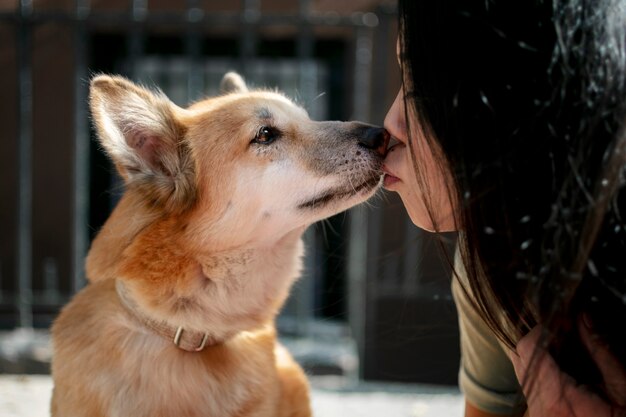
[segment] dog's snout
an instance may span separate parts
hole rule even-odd
[[[384,156],[386,153],[387,148],[390,138],[390,136],[386,129],[378,127],[371,127],[364,130],[361,136],[359,137],[358,142],[359,145],[368,149],[374,150]]]

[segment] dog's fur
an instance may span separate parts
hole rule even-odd
[[[99,138],[125,182],[126,192],[93,243],[87,259],[87,273],[90,283],[63,310],[52,328],[54,352],[52,371],[55,384],[51,408],[53,417],[179,417],[310,416],[308,385],[303,371],[277,342],[274,320],[301,268],[302,234],[307,225],[368,199],[380,184],[382,155],[387,144],[365,147],[358,140],[374,128],[357,123],[311,122],[305,111],[277,92],[249,91],[241,78],[231,73],[223,78],[223,95],[198,102],[186,109],[179,108],[158,91],[148,90],[120,77],[98,76],[91,81],[90,104]],[[141,314],[175,328],[182,326],[186,331],[207,332],[215,342],[200,352],[182,351],[171,341],[149,329],[120,301],[120,284]],[[270,127],[270,136],[258,136],[264,126]]]

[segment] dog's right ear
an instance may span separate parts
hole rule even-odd
[[[135,84],[122,77],[101,75],[92,79],[90,89],[90,106],[101,144],[112,159],[129,188],[135,188],[147,194],[148,200],[156,204],[176,208],[193,200],[193,167],[189,152],[183,140],[185,132],[183,125],[177,119],[176,112],[184,110],[177,107],[160,91],[151,91]]]
[[[220,90],[222,94],[237,93],[243,93],[248,92],[247,86],[244,80],[238,73],[232,71],[225,74],[220,84]]]

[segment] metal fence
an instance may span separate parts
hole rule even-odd
[[[123,64],[116,69],[137,80],[157,81],[160,87],[182,102],[193,100],[210,91],[218,72],[235,67],[255,84],[277,86],[296,96],[302,102],[312,104],[314,115],[320,118],[328,117],[326,97],[316,99],[328,77],[324,63],[314,57],[315,31],[326,28],[339,29],[350,32],[348,36],[352,78],[349,112],[344,118],[369,120],[371,115],[372,44],[380,21],[377,13],[358,11],[347,14],[313,11],[311,0],[299,0],[295,11],[263,13],[261,0],[242,0],[239,10],[206,12],[207,0],[186,0],[185,7],[175,6],[178,10],[152,11],[147,0],[131,0],[126,10],[104,11],[94,7],[89,0],[75,0],[72,7],[60,5],[55,9],[37,7],[41,2],[20,0],[16,7],[0,9],[0,26],[12,28],[14,35],[14,44],[2,46],[16,54],[18,115],[17,160],[17,225],[15,274],[5,273],[0,276],[0,284],[16,277],[16,286],[0,285],[1,304],[17,307],[20,327],[33,327],[33,305],[59,306],[85,284],[84,259],[90,240],[90,174],[94,172],[86,155],[93,152],[86,104],[88,80],[93,69],[89,58],[93,53],[93,34],[105,31],[121,34],[126,50]],[[67,290],[61,289],[64,278],[59,276],[59,267],[54,258],[49,257],[37,263],[43,270],[33,271],[33,99],[34,95],[32,50],[36,28],[49,24],[64,26],[72,32],[73,92],[72,102],[60,104],[74,107],[73,128],[74,136],[72,152],[71,229],[66,231],[71,238],[70,280]],[[295,51],[290,58],[264,60],[256,54],[262,31],[269,27],[282,27],[293,32]],[[207,30],[222,29],[236,37],[237,51],[233,51],[227,59],[208,59],[203,55],[202,44],[211,35]],[[147,51],[148,36],[155,31],[173,33],[182,43],[182,53],[174,58],[161,58]],[[317,246],[314,233],[308,236],[311,255],[308,260],[314,259]],[[41,285],[33,286],[33,272],[43,276]],[[310,283],[299,286],[302,296],[311,292]],[[316,266],[309,261],[309,269],[315,275]],[[294,312],[307,310],[295,307]],[[8,142],[16,138],[4,137]]]

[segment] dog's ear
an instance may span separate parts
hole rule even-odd
[[[249,91],[244,80],[238,73],[232,71],[225,74],[220,84],[220,90],[223,94],[236,93],[244,93]]]
[[[101,144],[112,159],[129,188],[134,187],[147,194],[148,201],[174,209],[187,205],[193,200],[193,166],[190,153],[184,141],[185,129],[176,117],[176,113],[184,111],[177,107],[160,91],[151,91],[135,84],[124,78],[101,75],[92,79],[90,89],[90,106]]]

